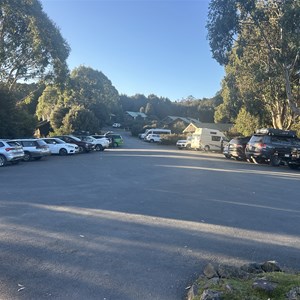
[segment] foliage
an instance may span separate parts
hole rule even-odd
[[[244,99],[258,99],[263,100],[272,117],[273,127],[289,129],[294,119],[293,114],[300,114],[297,104],[299,100],[298,93],[300,61],[299,57],[300,41],[299,37],[300,27],[299,23],[300,15],[300,2],[291,0],[282,1],[276,0],[265,1],[259,0],[246,1],[242,0],[212,0],[209,7],[209,16],[207,25],[209,42],[212,50],[213,56],[219,63],[228,66],[231,60],[239,61],[240,70],[236,72],[229,72],[241,81],[235,84],[228,85],[233,98],[229,97],[229,101],[234,98],[232,91],[237,90]],[[228,102],[220,108],[217,118],[222,119],[222,113],[230,113],[230,106]]]
[[[242,299],[253,300],[267,299],[278,300],[287,299],[286,294],[292,289],[299,286],[300,278],[300,274],[292,274],[281,272],[272,272],[270,273],[255,274],[254,277],[256,279],[264,279],[270,282],[276,283],[276,288],[271,292],[253,288],[253,278],[251,277],[247,279],[223,278],[217,283],[215,281],[207,282],[207,280],[204,276],[199,278],[197,281],[198,286],[200,287],[194,300],[200,299],[204,289],[212,289],[218,292],[222,292],[222,299],[227,300],[238,300]]]
[[[36,125],[36,120],[33,116],[29,114],[24,110],[17,108],[15,99],[13,94],[6,89],[5,87],[1,86],[0,89],[0,108],[1,106],[0,115],[0,138],[11,138],[25,136],[32,136]]]
[[[63,125],[63,121],[65,117],[68,113],[70,109],[69,108],[62,105],[56,105],[50,116],[50,123],[53,130],[57,132]]]
[[[69,89],[71,97],[70,98],[70,103],[80,105],[94,112],[95,116],[104,123],[109,121],[109,114],[114,113],[112,114],[120,115],[120,111],[119,96],[118,92],[112,84],[110,80],[101,72],[88,67],[82,66],[77,67],[71,72],[70,79],[71,79]]]
[[[70,49],[67,43],[62,37],[58,28],[48,17],[43,11],[40,1],[36,0],[27,1],[25,0],[2,0],[0,9],[0,80],[11,90],[18,80],[41,79],[56,79],[61,82],[67,73],[67,69],[66,60],[69,54]]]
[[[170,128],[172,132],[178,134],[183,132],[183,131],[187,126],[184,122],[179,120],[179,121],[176,122],[172,124],[172,126]]]
[[[67,115],[72,111],[70,110],[77,111],[78,107],[84,108],[92,114],[91,124],[90,125],[86,123],[84,118],[77,118],[76,125],[72,124],[73,127],[82,127],[86,126],[87,128],[82,128],[81,130],[97,129],[98,130],[106,123],[110,123],[110,115],[121,115],[121,110],[119,102],[119,96],[117,91],[112,85],[110,81],[103,73],[88,67],[80,66],[72,71],[68,80],[68,84],[65,85],[64,89],[57,85],[48,85],[39,99],[36,112],[37,116],[41,119],[50,121],[52,127],[56,132],[61,131],[72,131],[70,127],[70,115]],[[81,125],[77,124],[81,119],[84,123]],[[62,121],[66,117],[66,123],[64,126]],[[65,127],[60,130],[59,126]]]
[[[165,135],[160,135],[161,140],[161,144],[164,145],[176,145],[176,142],[180,139],[186,139],[186,136],[181,134],[167,134]]]
[[[251,115],[245,108],[241,108],[241,109],[236,119],[236,123],[234,127],[234,130],[244,136],[249,136],[253,134],[256,130],[257,129],[261,127],[259,119],[259,117]]]
[[[98,120],[92,111],[80,106],[73,106],[65,116],[62,122],[63,123],[63,127],[61,129],[64,133],[69,134],[73,132],[87,131],[93,133],[95,133],[99,131],[99,124]]]

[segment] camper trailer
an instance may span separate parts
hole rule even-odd
[[[227,139],[226,137],[221,131],[213,129],[203,128],[198,128],[192,135],[191,144],[191,148],[196,150],[213,151],[221,151],[223,150],[224,142],[228,140]]]

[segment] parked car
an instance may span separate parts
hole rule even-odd
[[[246,160],[245,150],[246,146],[249,141],[251,137],[249,136],[247,137],[237,137],[230,140],[229,143],[224,146],[224,148],[223,153],[225,157],[229,159],[232,158],[239,160]]]
[[[70,154],[74,154],[79,152],[79,147],[75,144],[67,143],[64,141],[58,138],[42,138],[50,148],[51,154],[60,154],[58,155],[64,156]]]
[[[104,137],[95,138],[94,136],[76,136],[79,138],[83,141],[86,142],[90,143],[94,145],[94,149],[97,151],[103,151],[109,147],[110,142],[108,138]]]
[[[107,138],[110,140],[110,146],[113,147],[118,147],[122,145],[123,145],[124,142],[122,136],[119,134],[117,134],[109,132],[110,133],[106,133],[105,136]]]
[[[178,140],[176,143],[176,147],[177,145],[178,149],[190,149],[191,147],[191,137],[190,136],[186,138],[188,139],[182,140]]]
[[[0,167],[4,166],[9,162],[13,164],[17,164],[18,162],[24,158],[24,152],[22,147],[19,143],[11,141],[4,140],[0,140]]]
[[[44,157],[51,155],[51,154],[50,150],[48,146],[42,139],[37,139],[33,138],[31,139],[15,139],[11,142],[16,142],[20,144],[23,147],[24,153],[23,161],[29,161],[33,159],[35,160],[39,160]]]
[[[120,128],[121,126],[121,124],[119,123],[113,123],[112,127],[116,128]]]
[[[77,145],[79,149],[79,153],[87,152],[85,153],[87,153],[93,150],[94,149],[94,145],[88,142],[83,141],[78,138],[78,137],[71,135],[62,135],[60,136],[55,136],[55,138],[58,138],[66,142],[67,143],[75,144]]]
[[[149,134],[143,139],[146,141],[152,143],[157,142],[155,143],[160,143],[161,141],[160,135],[158,134]]]
[[[269,128],[257,130],[255,134],[251,138],[247,144],[245,150],[245,154],[247,159],[259,163],[269,163],[274,166],[278,166],[281,164],[287,164],[290,158],[291,149],[300,142],[297,137],[295,131],[286,131],[277,129]]]

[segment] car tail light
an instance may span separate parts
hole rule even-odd
[[[4,149],[8,152],[16,149],[11,147],[10,148],[6,148]]]
[[[267,145],[263,143],[259,143],[255,146],[258,146],[256,147],[262,149],[266,148]]]

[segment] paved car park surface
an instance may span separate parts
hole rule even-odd
[[[276,260],[284,267],[300,270],[300,194],[299,190],[300,172],[283,167],[275,168],[270,166],[227,160],[221,154],[179,150],[174,147],[150,144],[132,137],[128,133],[120,131],[124,139],[124,146],[104,151],[64,157],[54,156],[43,160],[0,168],[0,300],[33,299],[152,299],[184,299],[186,289],[209,262],[241,266],[243,263]]]

